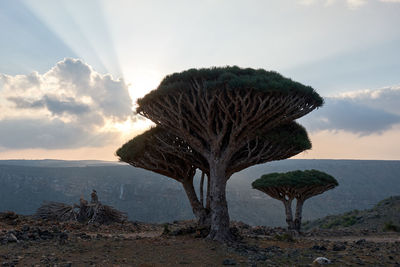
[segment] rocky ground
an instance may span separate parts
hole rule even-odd
[[[384,233],[365,230],[314,230],[293,237],[282,228],[254,227],[241,223],[233,222],[232,229],[241,240],[234,244],[224,245],[201,238],[206,234],[206,229],[197,229],[192,221],[176,222],[164,225],[130,222],[106,226],[102,225],[84,225],[77,223],[66,223],[37,220],[27,216],[21,216],[10,212],[0,214],[0,265],[5,266],[181,266],[217,266],[226,265],[249,266],[310,266],[316,257],[325,257],[331,261],[331,266],[353,266],[357,265],[374,266],[400,266],[400,234],[395,232]]]

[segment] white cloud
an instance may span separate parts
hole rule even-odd
[[[367,106],[371,108],[383,110],[389,113],[400,115],[400,85],[395,86],[385,87],[380,89],[374,90],[369,89],[363,90],[344,93],[338,95],[334,98],[343,99],[348,99],[355,103],[361,104]]]
[[[316,4],[322,4],[325,6],[330,6],[336,3],[341,2],[345,2],[347,6],[351,9],[356,9],[367,4],[368,0],[298,0],[298,3],[302,5],[308,6]],[[378,2],[389,3],[400,3],[400,0],[374,0]]]
[[[326,130],[335,131],[343,131],[361,135],[381,134],[386,131],[393,128],[396,125],[400,124],[400,106],[397,104],[400,103],[400,86],[393,86],[375,90],[366,90],[344,93],[334,97],[328,97],[324,106],[320,109],[312,113],[301,120],[307,128],[314,132]]]
[[[319,1],[317,0],[299,0],[298,2],[303,5],[311,5],[316,3],[317,2]]]
[[[118,133],[110,125],[133,120],[132,102],[128,92],[128,88],[124,81],[115,79],[109,75],[104,75],[97,72],[89,65],[78,59],[64,59],[43,75],[36,72],[28,75],[19,75],[11,76],[0,73],[0,147],[15,148],[59,148],[89,146],[101,146],[114,139]]]
[[[367,3],[367,0],[299,0],[299,2],[300,4],[308,6],[316,4],[322,4],[325,6],[331,6],[336,3],[344,2],[347,6],[348,8],[353,9],[359,8]],[[397,1],[395,0],[387,0],[390,1]],[[382,0],[384,1],[386,0]]]
[[[353,9],[358,8],[364,5],[364,3],[365,5],[367,1],[365,0],[347,0],[347,4],[349,7],[349,8]]]

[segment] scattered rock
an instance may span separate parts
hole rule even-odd
[[[91,240],[91,236],[86,234],[85,232],[80,232],[82,233],[78,233],[75,235],[81,239],[86,240]]]
[[[342,251],[346,250],[346,246],[343,244],[334,244],[332,250],[335,251]]]
[[[319,257],[315,259],[312,264],[314,266],[324,265],[331,264],[331,261],[328,259],[324,257]]]
[[[222,264],[225,265],[236,265],[236,261],[233,259],[225,259]]]
[[[254,256],[254,260],[257,261],[266,261],[268,259],[266,255],[262,254],[257,254]]]
[[[7,237],[7,241],[11,243],[12,242],[19,242],[19,241],[15,235],[13,233],[9,233]]]
[[[358,245],[362,245],[366,243],[366,240],[365,239],[362,239],[355,241],[355,244]]]
[[[196,229],[195,228],[190,226],[191,227],[185,228],[181,228],[173,231],[168,234],[171,236],[177,236],[191,234],[196,232]]]
[[[315,246],[311,247],[312,250],[325,251],[328,249],[324,246],[314,245]]]

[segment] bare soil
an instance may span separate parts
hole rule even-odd
[[[331,266],[400,266],[400,237],[399,233],[371,234],[354,232],[352,236],[347,232],[340,236],[340,232],[322,232],[315,231],[291,237],[283,228],[252,227],[242,223],[232,223],[233,229],[242,239],[236,243],[225,245],[199,237],[203,234],[191,221],[171,223],[167,226],[134,222],[106,226],[98,225],[83,225],[76,223],[63,223],[38,220],[28,217],[15,215],[8,218],[0,218],[0,265],[5,266],[162,266],[220,266],[229,264],[239,266],[310,266],[316,257],[325,257],[332,261]]]

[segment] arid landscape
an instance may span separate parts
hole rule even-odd
[[[237,181],[229,192],[232,197],[230,207],[237,215],[250,214],[252,225],[233,219],[231,229],[237,239],[234,243],[223,244],[205,239],[208,229],[198,228],[194,220],[178,219],[183,210],[190,219],[190,208],[183,206],[188,202],[182,197],[177,198],[177,192],[181,194],[167,178],[146,176],[137,169],[124,166],[100,167],[41,167],[37,165],[50,164],[44,161],[27,161],[23,163],[36,165],[30,168],[19,165],[3,164],[1,176],[3,180],[2,196],[4,208],[0,215],[0,263],[4,266],[215,266],[227,265],[248,266],[310,266],[317,257],[325,257],[331,261],[331,266],[397,266],[400,262],[400,197],[391,197],[369,204],[372,200],[396,191],[397,162],[335,161],[288,161],[262,166],[240,174],[233,182]],[[318,219],[304,220],[301,235],[287,231],[283,221],[283,205],[276,200],[266,198],[263,194],[249,188],[249,177],[257,176],[257,173],[309,168],[317,164],[338,177],[342,185],[326,198],[323,194],[304,206],[308,218],[317,217],[321,214],[333,214]],[[100,201],[105,204],[111,204],[123,211],[129,211],[129,222],[106,225],[95,223],[61,222],[39,219],[31,216],[43,201],[57,200],[68,204],[77,203],[79,196],[77,187],[89,192],[94,187],[98,189]],[[165,222],[135,221],[144,211],[148,220],[156,220],[150,211],[167,214],[160,218]],[[251,217],[265,223],[280,221],[280,226],[261,226]],[[19,210],[25,209],[25,215],[6,210],[12,203]],[[100,178],[108,179],[113,173],[117,173],[120,178],[107,183]],[[374,188],[381,188],[375,195],[367,194]],[[353,200],[346,210],[344,199]],[[354,187],[361,178],[364,182],[362,187]],[[129,189],[120,194],[121,183]],[[77,164],[73,162],[58,161],[57,164]],[[133,205],[133,209],[125,210],[128,205]],[[168,188],[170,194],[161,193]],[[339,209],[346,211],[338,214]],[[159,207],[162,199],[165,203]],[[350,211],[350,207],[359,208]],[[29,203],[23,200],[30,199]]]
[[[400,267],[400,26],[400,0],[304,0],[280,1],[210,0],[206,1],[48,0],[0,0],[0,266],[62,267],[83,266],[161,266],[395,266]]]
[[[224,244],[202,238],[208,233],[206,229],[197,228],[193,221],[181,221],[168,224],[153,224],[134,222],[127,222],[123,224],[101,225],[87,225],[74,222],[57,222],[34,219],[30,216],[18,215],[12,212],[3,212],[0,216],[0,263],[4,266],[168,266],[220,266],[225,265],[248,266],[310,266],[317,257],[325,257],[331,261],[330,266],[400,266],[400,233],[395,231],[386,231],[374,229],[362,229],[351,227],[341,227],[333,229],[315,228],[293,236],[283,228],[273,228],[261,226],[252,226],[239,222],[232,222],[231,231],[237,236],[237,242]]]

